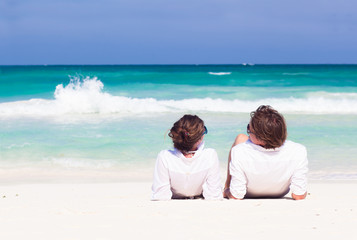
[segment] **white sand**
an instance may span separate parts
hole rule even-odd
[[[83,240],[92,239],[292,239],[357,239],[357,181],[341,182],[326,182],[313,182],[309,184],[309,194],[307,200],[295,201],[287,198],[283,199],[265,199],[236,201],[232,200],[215,201],[195,200],[179,200],[159,202],[149,201],[151,183],[128,183],[52,184],[0,185],[0,235],[2,240],[19,239],[79,239]]]

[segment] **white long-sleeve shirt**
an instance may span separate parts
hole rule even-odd
[[[154,178],[152,188],[152,200],[168,200],[174,198],[188,198],[201,195],[206,199],[222,199],[222,193],[220,173],[219,162],[218,156],[215,150],[210,148],[204,149],[204,144],[202,143],[192,158],[186,158],[178,149],[170,150],[163,150],[158,155],[154,172]]]
[[[294,194],[299,195],[303,195],[307,190],[307,179],[306,175],[308,171],[308,162],[306,149],[303,145],[290,141],[286,141],[281,147],[274,149],[267,149],[255,144],[249,140],[244,143],[236,145],[231,152],[230,173],[232,177],[230,186],[230,190],[233,196],[237,198],[250,197],[277,197],[285,195],[291,189]]]

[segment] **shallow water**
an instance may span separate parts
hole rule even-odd
[[[310,178],[321,179],[357,179],[357,69],[357,65],[279,65],[245,66],[238,65],[220,66],[211,66],[54,66],[0,67],[0,168],[5,169],[37,168],[41,169],[96,170],[103,172],[122,171],[140,169],[147,173],[151,170],[158,152],[162,149],[171,147],[170,138],[165,136],[172,123],[186,113],[197,114],[204,120],[209,132],[205,138],[206,146],[216,148],[224,168],[230,147],[237,133],[245,132],[250,113],[261,104],[270,104],[285,115],[288,125],[289,139],[303,144],[307,147],[310,164]]]

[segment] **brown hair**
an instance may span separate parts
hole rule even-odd
[[[262,105],[255,111],[251,112],[251,120],[249,125],[250,129],[257,139],[261,140],[264,144],[264,148],[268,149],[272,149],[277,148],[283,145],[287,137],[287,129],[284,117],[269,105]]]
[[[174,147],[182,152],[186,152],[191,151],[194,146],[201,138],[205,132],[204,123],[198,116],[194,115],[185,115],[176,122],[175,122],[168,135],[171,137],[174,144]]]

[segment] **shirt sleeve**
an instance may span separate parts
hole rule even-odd
[[[152,195],[151,200],[170,200],[172,196],[172,193],[170,185],[170,181],[169,172],[167,166],[165,166],[163,159],[162,153],[160,153],[157,158],[154,173],[154,178],[152,188]]]
[[[239,154],[237,154],[237,148],[233,148],[231,152],[231,161],[229,165],[229,168],[231,176],[230,191],[234,198],[243,199],[246,193],[246,190],[247,180],[241,165],[239,157]]]
[[[214,160],[214,162],[211,168],[209,169],[206,181],[203,185],[203,197],[207,200],[219,200],[223,199],[222,190],[221,180],[219,162],[218,156],[216,152],[217,151],[213,151],[212,157]]]
[[[307,179],[308,165],[307,152],[305,147],[302,148],[304,149],[300,150],[299,151],[298,159],[299,158],[298,164],[292,176],[290,188],[292,192],[296,195],[302,195],[306,193],[307,189]]]

